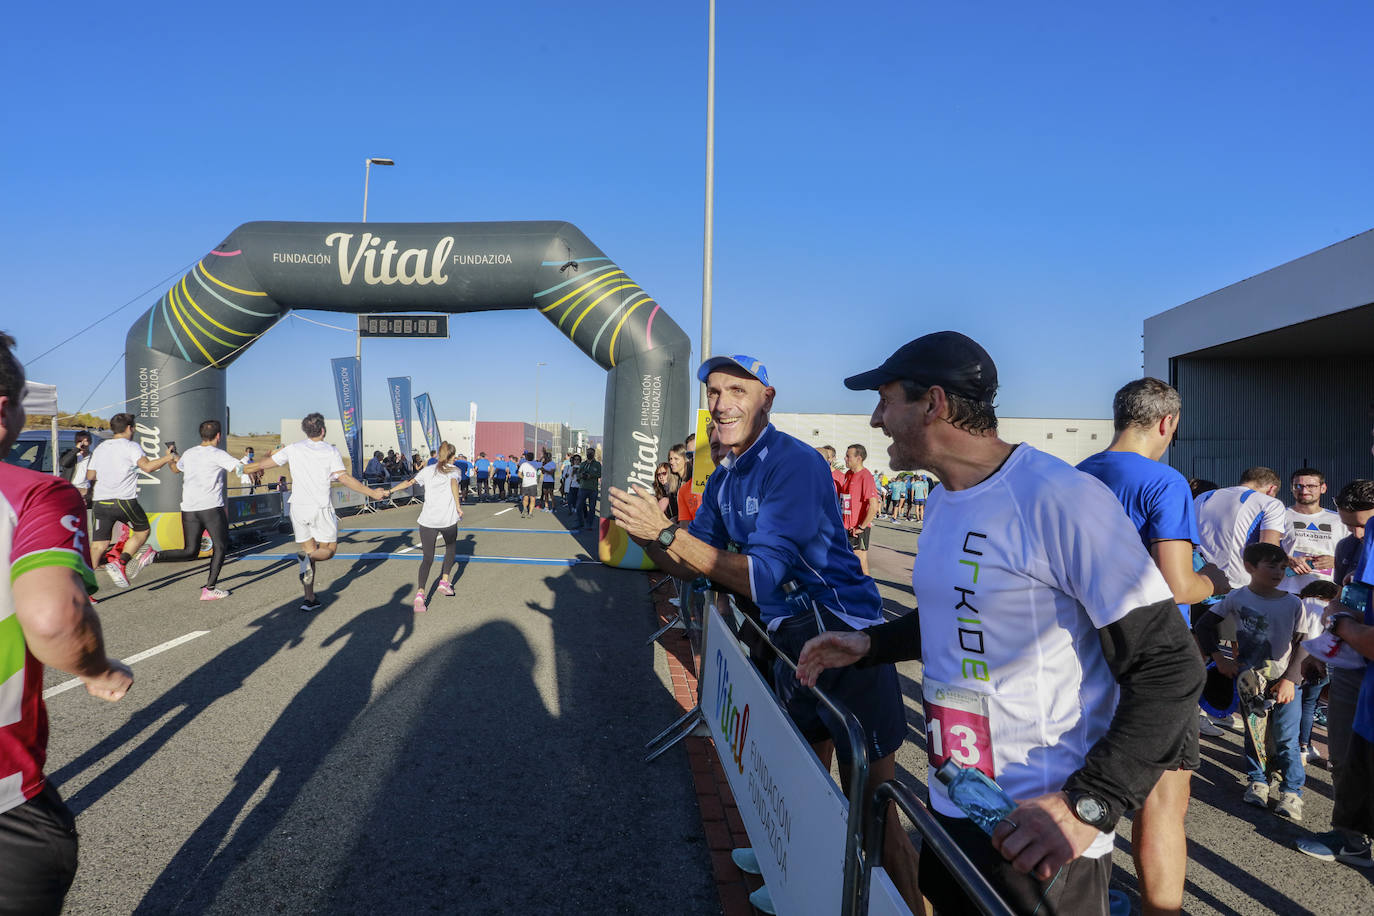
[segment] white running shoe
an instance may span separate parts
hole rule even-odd
[[[230,592],[217,588],[203,587],[200,596],[200,601],[209,601],[222,599],[229,596]]]
[[[1297,792],[1281,792],[1279,801],[1274,810],[1275,814],[1298,822],[1302,822],[1302,813],[1303,803],[1302,798]]]
[[[117,560],[106,562],[103,567],[116,586],[120,588],[129,588],[129,581],[121,562]]]
[[[1243,795],[1243,801],[1250,804],[1260,807],[1267,808],[1270,789],[1269,784],[1262,782],[1251,782]]]

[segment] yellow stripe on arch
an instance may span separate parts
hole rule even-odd
[[[182,297],[208,321],[215,326],[230,334],[245,338],[250,338],[254,335],[250,333],[239,332],[220,323],[207,314],[195,301],[189,292],[187,286],[185,276],[180,283]]]
[[[166,297],[167,302],[171,305],[173,316],[181,326],[187,337],[212,365],[218,367],[219,363],[212,357],[186,325],[177,307],[174,295],[175,288],[174,286]]]
[[[541,307],[541,313],[552,311],[558,305],[571,298],[583,294],[608,281],[614,281],[615,276],[624,276],[624,271],[617,270],[602,276],[591,279],[586,283],[574,289],[545,307]]]
[[[629,317],[641,306],[649,302],[655,302],[650,298],[646,297],[633,305],[621,318],[617,324],[608,349],[611,365],[614,367],[616,363],[615,352],[616,354],[616,343],[621,329]]]
[[[266,297],[267,293],[241,289],[225,283],[212,275],[204,266],[203,260],[198,262],[198,266],[203,274],[213,282],[225,289],[245,295],[251,296]]]
[[[597,287],[604,286],[606,282],[612,283],[633,282],[626,275],[616,278],[606,278],[594,284],[590,284],[584,288],[581,294],[570,302],[565,310],[559,318],[557,325],[561,330],[568,316],[574,311],[590,296],[599,291]]]
[[[578,327],[584,318],[599,304],[615,292],[625,289],[639,289],[638,285],[634,282],[630,282],[619,286],[614,287],[605,292],[592,302],[581,314],[575,322],[568,334],[569,340],[574,338]]]
[[[185,313],[186,319],[192,323],[203,335],[216,342],[224,346],[232,348],[233,344],[216,336],[196,320],[184,303],[180,303],[179,299],[176,295],[176,287],[174,286],[170,291],[172,295],[174,304],[178,304],[181,311]]]

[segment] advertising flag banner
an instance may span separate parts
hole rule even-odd
[[[436,451],[441,443],[437,418],[428,392],[414,398],[418,417],[429,451]]]
[[[469,428],[466,454],[471,458],[475,458],[476,454],[475,442],[478,406],[476,402],[470,402]]]
[[[388,379],[388,392],[393,412],[400,457],[408,462],[411,454],[410,436],[411,430],[411,377],[393,377]]]
[[[362,425],[359,411],[360,399],[360,361],[356,356],[331,359],[342,430],[351,462],[351,473],[357,475],[362,473],[361,455],[362,451]]]
[[[697,414],[696,433],[693,472],[693,488],[696,493],[703,493],[708,479],[715,467],[711,457],[709,443],[709,432],[711,423],[710,412],[704,409],[698,409]]]

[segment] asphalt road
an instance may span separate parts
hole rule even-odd
[[[1202,737],[1202,765],[1194,775],[1186,829],[1189,841],[1189,859],[1184,912],[1198,916],[1206,914],[1331,914],[1337,916],[1374,911],[1374,870],[1360,870],[1341,864],[1319,862],[1298,852],[1292,845],[1297,837],[1329,830],[1333,791],[1327,771],[1308,766],[1303,823],[1296,824],[1241,802],[1245,784],[1241,733],[1234,729],[1221,738]],[[906,613],[915,605],[910,586],[913,560],[917,550],[918,534],[914,524],[880,521],[875,529],[870,557],[871,572],[878,583],[888,615]],[[926,764],[924,725],[919,706],[921,667],[917,662],[899,666],[907,702],[909,740],[898,753],[899,777],[926,798]],[[1119,824],[1112,885],[1126,891],[1140,912],[1134,869],[1129,852],[1130,822],[1125,819]],[[1314,730],[1314,741],[1324,749],[1324,729]]]
[[[319,613],[302,613],[295,562],[242,558],[227,564],[221,583],[233,596],[218,602],[197,601],[205,564],[154,564],[126,592],[102,582],[99,609],[111,653],[125,658],[187,636],[183,642],[134,664],[136,687],[117,705],[94,700],[78,687],[49,698],[52,732],[47,770],[78,817],[82,864],[67,903],[69,913],[714,913],[719,908],[685,754],[679,748],[646,766],[641,745],[677,715],[661,650],[644,644],[654,625],[643,576],[590,563],[556,566],[474,561],[461,565],[454,598],[437,597],[425,615],[411,611],[416,559],[336,560],[322,565],[317,587],[327,606]],[[575,536],[552,514],[525,521],[502,505],[467,506],[460,556],[590,559],[591,535]],[[341,537],[341,552],[414,552],[411,531],[350,531]],[[347,529],[411,527],[419,509],[405,508],[343,520]],[[295,551],[281,540],[249,553]],[[68,679],[49,671],[49,688]]]

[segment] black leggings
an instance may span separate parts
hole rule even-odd
[[[445,551],[441,569],[441,578],[447,579],[455,560],[456,551],[457,523],[446,528],[431,528],[421,525],[419,529],[423,552],[418,578],[420,590],[425,590],[435,554],[437,537],[442,533],[445,543]]]
[[[186,561],[198,559],[200,552],[201,533],[208,531],[212,540],[212,554],[206,588],[214,588],[224,561],[228,544],[228,525],[226,511],[222,506],[209,509],[181,513],[183,530],[183,548],[179,550],[159,551],[156,558],[160,561]]]

